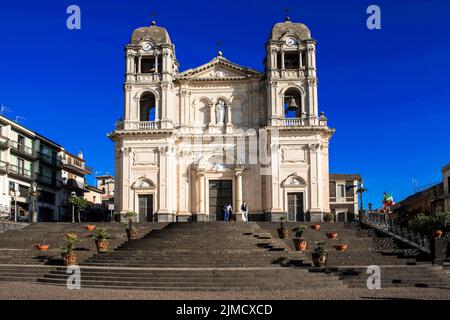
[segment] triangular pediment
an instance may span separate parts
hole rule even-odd
[[[211,61],[199,67],[187,70],[179,74],[177,78],[180,80],[200,80],[198,81],[207,80],[239,80],[251,78],[260,77],[262,74],[255,70],[241,66],[230,61],[222,57],[216,57]]]

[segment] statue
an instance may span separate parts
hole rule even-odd
[[[217,105],[216,106],[216,111],[215,109],[216,115],[216,123],[219,124],[225,124],[225,104],[223,101],[219,101]]]

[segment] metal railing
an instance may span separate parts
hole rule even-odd
[[[11,174],[13,174],[30,179],[32,179],[32,172],[29,170],[22,167],[16,166],[18,165],[9,164],[8,167],[8,172]]]
[[[25,144],[18,143],[18,142],[13,140],[9,140],[9,146],[15,150],[23,154],[30,155],[28,156],[33,156],[35,155],[33,149],[24,145]]]
[[[41,152],[38,152],[39,160],[41,160],[46,163],[57,167],[61,167],[62,165],[62,161],[58,159],[51,156],[49,156]]]
[[[0,159],[0,173],[6,173],[8,172],[9,164],[8,162],[2,161]]]
[[[383,213],[375,212],[370,212],[364,211],[360,216],[360,221],[368,225],[371,225],[384,231],[397,236],[408,242],[416,244],[421,249],[426,252],[430,252],[430,239],[427,237],[419,233],[409,229],[403,225],[394,220],[390,219],[388,215]]]

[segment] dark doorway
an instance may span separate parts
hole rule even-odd
[[[232,200],[232,180],[213,180],[209,182],[209,211],[211,220],[215,219],[217,221],[223,221],[223,217],[222,210],[223,206],[229,204],[233,205]],[[233,212],[235,209],[233,207]]]
[[[139,221],[142,222],[156,222],[155,220],[155,216],[153,210],[153,195],[140,195],[138,196],[139,202]]]
[[[288,221],[293,221],[304,222],[305,220],[305,216],[303,203],[304,201],[303,197],[303,193],[299,192],[301,193],[288,193]]]

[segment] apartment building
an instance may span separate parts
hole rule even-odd
[[[29,221],[30,212],[36,212],[35,221],[67,221],[70,211],[67,200],[73,192],[80,196],[85,192],[85,175],[92,173],[92,169],[86,166],[81,151],[77,156],[67,151],[59,144],[5,117],[0,115],[0,210],[3,216],[7,213],[15,217],[16,211],[18,220]]]

